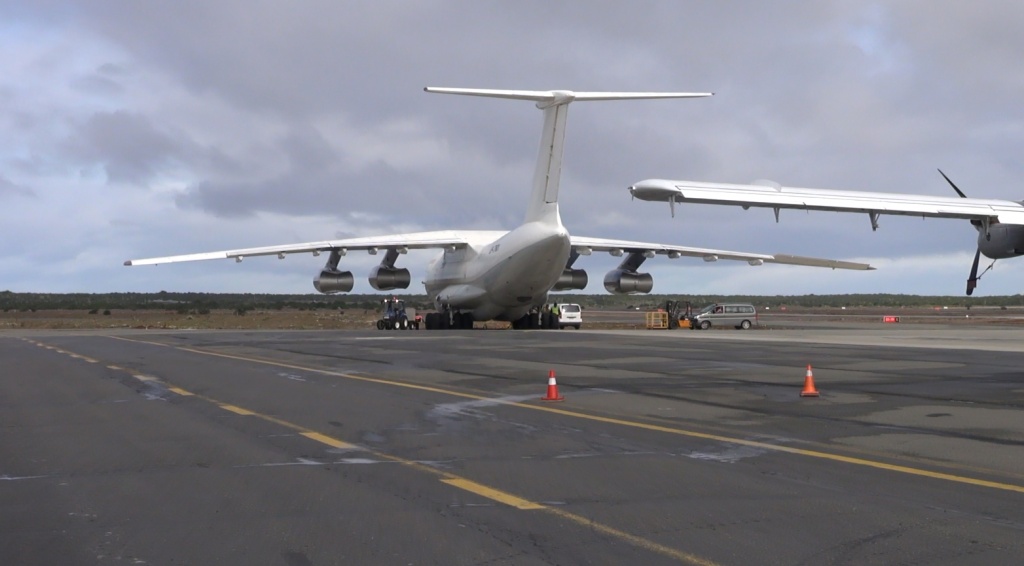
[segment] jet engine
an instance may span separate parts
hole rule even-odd
[[[399,255],[407,252],[406,248],[391,247],[387,249],[385,256],[380,263],[371,270],[369,277],[369,283],[374,289],[384,291],[398,289],[405,289],[409,287],[411,280],[411,276],[408,269],[400,268],[395,267],[395,262]]]
[[[589,280],[586,271],[581,269],[566,268],[559,277],[552,290],[560,291],[565,290],[583,290],[587,285]]]
[[[351,291],[354,285],[354,278],[352,273],[348,271],[341,271],[325,268],[321,272],[313,281],[314,288],[319,292],[324,294],[341,293],[346,293]]]
[[[619,269],[608,272],[605,276],[604,281],[604,286],[608,292],[617,294],[650,293],[653,288],[653,277],[648,273],[641,273]]]
[[[354,281],[353,274],[348,271],[341,271],[337,268],[341,258],[347,251],[343,249],[333,249],[330,253],[329,257],[320,274],[314,278],[313,285],[318,292],[326,294],[337,293],[346,293],[351,291],[354,285]]]
[[[411,275],[409,269],[392,267],[384,265],[379,265],[374,267],[369,276],[369,283],[374,289],[384,291],[398,289],[405,289],[409,287],[411,280]]]

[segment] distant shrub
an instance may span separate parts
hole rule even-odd
[[[98,314],[98,309],[90,309],[92,310],[88,311],[88,314],[93,315]]]
[[[202,308],[198,309],[197,314],[202,315],[209,315],[211,311],[207,308]]]
[[[102,314],[108,316],[111,315],[111,311],[109,309],[105,309]]]

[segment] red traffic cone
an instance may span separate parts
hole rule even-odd
[[[808,363],[804,386],[800,394],[801,397],[818,397],[819,393],[815,387],[813,379],[813,375],[811,365]]]
[[[554,370],[549,370],[547,390],[546,396],[542,398],[542,400],[549,401],[563,401],[564,397],[559,395]]]

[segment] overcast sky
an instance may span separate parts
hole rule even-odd
[[[105,1],[73,2],[0,0],[0,239],[0,289],[24,292],[190,291],[307,293],[324,259],[309,256],[123,268],[124,259],[400,232],[458,228],[511,229],[524,213],[540,134],[541,113],[528,102],[426,94],[423,86],[526,89],[714,91],[711,99],[577,103],[570,107],[561,193],[562,219],[572,234],[766,253],[786,253],[870,262],[880,269],[867,273],[688,259],[647,261],[658,293],[785,294],[875,293],[962,295],[977,236],[967,221],[883,217],[876,233],[865,215],[786,211],[777,225],[770,210],[701,205],[682,206],[672,219],[666,203],[631,202],[625,187],[646,177],[743,183],[766,178],[789,186],[954,195],[935,169],[942,168],[969,197],[1024,199],[1024,2],[847,1],[782,2],[403,2]],[[979,285],[978,295],[1024,293],[1024,260],[1001,260]],[[619,259],[596,254],[577,263],[591,274],[589,292],[604,292],[600,281]],[[364,276],[379,258],[353,253],[341,264],[358,274],[355,292],[372,292]],[[412,252],[399,262],[413,271],[415,293],[433,252]]]

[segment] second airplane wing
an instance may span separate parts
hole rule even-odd
[[[1024,224],[1024,203],[1004,200],[836,190],[790,187],[767,181],[746,185],[678,180],[650,179],[634,183],[629,189],[632,196],[639,200],[669,202],[671,208],[680,203],[698,203],[781,209],[798,209],[865,213],[871,215],[872,226],[877,228],[877,215],[887,214],[959,219],[1016,224]]]

